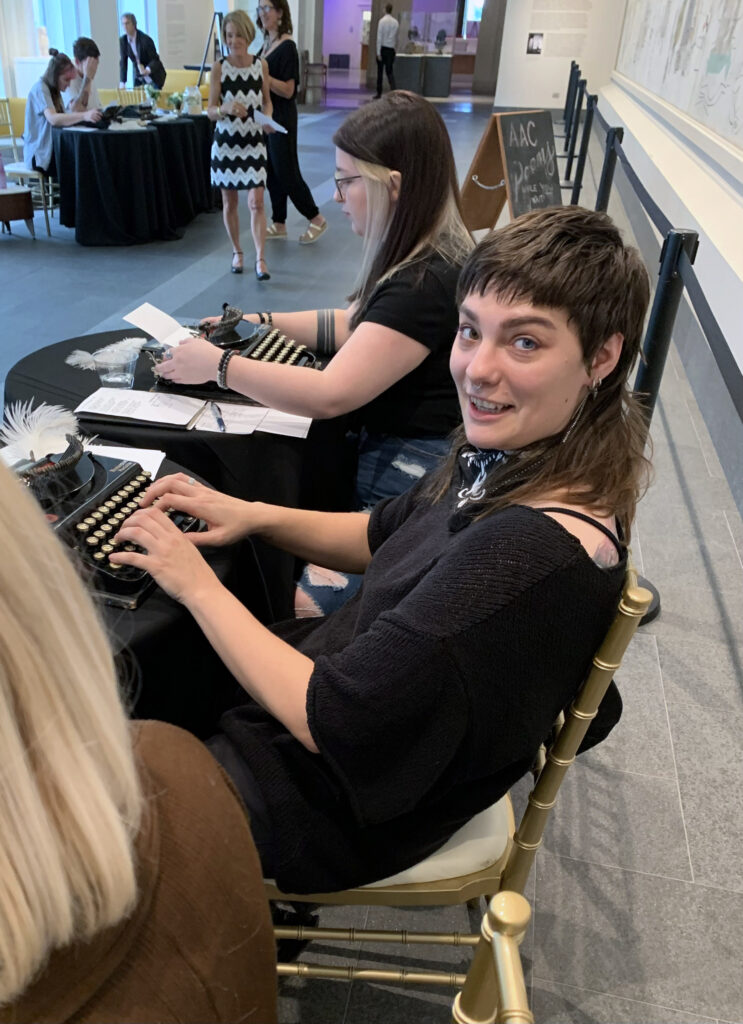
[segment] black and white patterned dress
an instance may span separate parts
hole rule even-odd
[[[261,109],[262,101],[263,70],[261,60],[255,57],[249,67],[242,68],[234,67],[225,56],[221,61],[221,88],[220,103],[235,100],[248,107],[248,117],[243,119],[226,115],[216,123],[211,152],[211,183],[219,188],[244,190],[265,185],[267,178],[267,152],[262,129],[254,120],[254,112]]]

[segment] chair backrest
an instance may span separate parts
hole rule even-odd
[[[19,161],[18,149],[16,145],[9,100],[5,99],[0,99],[0,145],[4,145],[6,139],[9,146],[12,151],[14,163]]]
[[[145,103],[148,97],[144,87],[129,89],[121,89],[117,90],[118,103],[122,106],[138,105]]]
[[[482,921],[481,936],[463,986],[455,998],[452,1013],[454,1024],[489,1024],[494,1021],[515,1024],[533,1024],[534,1018],[530,1012],[519,949],[531,916],[530,906],[521,894],[502,891],[491,900]]]
[[[564,719],[556,724],[554,737],[546,754],[546,761],[539,774],[513,841],[513,846],[501,880],[500,889],[523,893],[537,851],[541,843],[545,827],[565,774],[574,761],[579,748],[631,640],[652,599],[651,592],[638,585],[636,571],[629,565],[618,610],[606,635],[593,659],[592,667]]]

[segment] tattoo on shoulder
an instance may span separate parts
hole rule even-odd
[[[591,557],[595,564],[601,568],[610,568],[616,565],[620,559],[616,548],[613,543],[606,538],[601,540]]]

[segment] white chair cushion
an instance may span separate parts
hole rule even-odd
[[[43,173],[38,170],[32,170],[26,167],[23,162],[14,162],[16,163],[5,164],[5,170],[7,174],[22,174],[27,176],[40,175]]]
[[[477,815],[455,833],[439,850],[423,861],[393,876],[367,885],[361,888],[370,888],[432,882],[466,875],[486,868],[501,856],[505,850],[509,836],[509,818],[507,796]]]

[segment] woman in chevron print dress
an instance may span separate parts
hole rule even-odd
[[[261,111],[269,117],[272,113],[266,62],[248,53],[248,47],[255,37],[255,27],[246,13],[238,10],[225,15],[222,28],[222,40],[229,54],[213,64],[211,76],[208,115],[216,124],[211,153],[211,182],[221,189],[224,224],[233,249],[232,273],[243,273],[243,253],[240,246],[238,200],[240,191],[247,190],[251,221],[251,229],[256,251],[255,272],[258,280],[269,280],[264,254],[266,223],[264,208],[264,188],[267,177],[267,152],[262,133],[273,129],[261,127],[255,120],[255,111]]]

